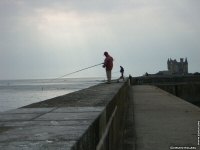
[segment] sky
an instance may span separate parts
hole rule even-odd
[[[200,0],[101,0],[26,0],[0,0],[0,79],[24,79],[47,78],[55,78],[77,70],[98,64],[104,61],[103,53],[106,51],[114,58],[113,76],[119,76],[119,66],[122,65],[125,69],[125,75],[140,76],[146,72],[151,73],[156,73],[162,70],[167,70],[167,59],[170,58],[179,60],[187,57],[189,73],[200,72],[200,40]],[[67,77],[105,77],[105,70],[100,65],[95,67],[75,74]]]

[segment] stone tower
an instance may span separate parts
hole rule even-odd
[[[180,62],[177,62],[175,58],[175,60],[172,60],[171,58],[167,60],[168,71],[172,74],[176,74],[183,75],[188,74],[188,62],[186,57],[185,60],[182,58],[180,58]]]

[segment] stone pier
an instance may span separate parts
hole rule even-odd
[[[0,113],[0,150],[88,150],[103,149],[116,149],[120,140],[123,128],[123,123],[124,111],[127,106],[127,89],[128,87],[126,83],[113,83],[111,84],[100,84],[89,88],[51,99],[29,105],[22,108]]]
[[[85,89],[65,95],[29,105],[22,108],[0,113],[0,150],[158,150],[181,149],[200,149],[199,144],[200,137],[199,133],[200,123],[200,108],[186,101],[156,87],[151,85],[136,85],[130,86],[127,81],[122,83],[101,84]]]

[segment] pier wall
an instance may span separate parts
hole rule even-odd
[[[128,99],[129,101],[128,93],[130,87],[126,81],[122,83],[117,83],[107,84],[103,83],[78,91],[68,94],[25,106],[17,109],[1,113],[0,114],[0,149],[8,150],[35,149],[43,149],[54,150],[58,149],[73,150],[117,150],[119,146],[123,136],[124,122],[123,118],[127,115]]]
[[[200,84],[194,83],[189,83],[187,84],[167,84],[163,85],[161,84],[157,84],[156,86],[170,93],[187,101],[193,104],[199,105],[200,103]]]
[[[85,133],[74,146],[72,150],[95,150],[93,149],[102,150],[117,150],[120,145],[120,141],[122,140],[123,134],[124,124],[123,120],[124,118],[127,114],[126,110],[128,103],[129,98],[128,97],[129,86],[127,83],[123,83],[119,89],[120,90],[112,91],[112,88],[109,92],[113,92],[113,95],[108,98],[110,99],[107,99],[108,102],[101,113],[91,125],[87,131]]]
[[[200,106],[200,76],[190,75],[192,76],[145,76],[141,77],[131,78],[132,79],[131,81],[132,85],[154,85],[170,93],[187,101],[193,104]]]

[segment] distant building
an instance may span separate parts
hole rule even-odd
[[[160,71],[155,74],[150,74],[146,73],[142,76],[160,76],[167,75],[165,76],[174,75],[189,75],[188,70],[188,63],[187,58],[183,59],[184,58],[180,58],[180,62],[176,62],[178,61],[176,59],[172,60],[171,58],[167,60],[167,66],[168,70],[166,70]],[[199,75],[200,73],[196,72],[195,75]]]
[[[167,62],[168,70],[170,73],[171,74],[176,74],[183,75],[188,74],[188,62],[186,57],[185,60],[182,58],[180,58],[180,62],[177,62],[175,58],[175,60],[172,60],[170,57]]]

